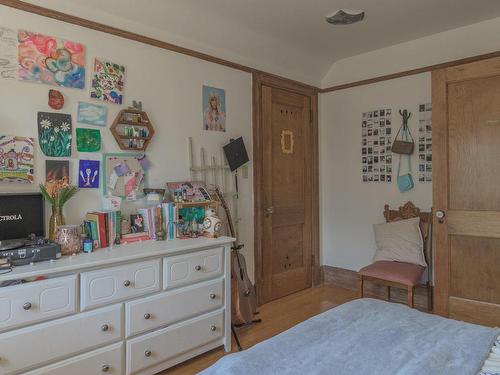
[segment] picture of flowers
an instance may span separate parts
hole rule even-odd
[[[85,48],[82,44],[58,38],[24,30],[18,30],[18,73],[19,79],[29,81],[59,86],[83,89],[85,85]]]
[[[34,138],[20,137],[8,135],[0,135],[0,181],[5,182],[33,183],[34,177]]]
[[[46,156],[57,157],[67,157],[71,156],[72,132],[71,115],[67,114],[43,112],[38,112],[38,127],[39,143],[42,151]]]
[[[101,147],[101,137],[100,130],[98,129],[76,128],[76,137],[77,151],[82,152],[96,152],[100,151]]]
[[[92,82],[92,86],[90,90],[90,97],[96,99],[117,104],[122,104],[123,99],[125,67],[121,65],[97,59],[94,60],[94,69]]]

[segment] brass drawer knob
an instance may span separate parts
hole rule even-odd
[[[146,350],[144,354],[145,354],[146,357],[150,357],[152,354],[151,350]]]
[[[214,293],[210,293],[209,297],[211,298],[209,299],[213,299],[212,300],[216,298],[216,294]]]
[[[151,318],[151,314],[149,313],[145,313],[144,315],[144,319],[149,320]]]
[[[102,332],[106,332],[109,331],[109,325],[107,324],[105,324],[101,326],[101,330]]]
[[[27,303],[24,303],[23,308],[25,311],[26,309],[26,311],[31,309],[32,308],[32,304],[30,302],[25,302]]]
[[[130,280],[125,280],[123,284],[125,287],[129,287],[131,284]]]
[[[217,327],[214,325],[213,324],[210,328],[210,329],[212,332],[216,331]]]
[[[196,265],[195,268],[196,271],[200,271],[201,270],[201,266],[200,265]]]
[[[108,372],[110,370],[110,366],[108,365],[103,365],[102,368],[102,372]]]

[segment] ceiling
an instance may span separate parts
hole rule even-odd
[[[311,83],[317,84],[335,61],[347,57],[500,16],[500,1],[496,0],[285,0],[80,0],[30,0],[29,2],[112,25],[206,52],[247,65]],[[348,26],[333,26],[325,23],[325,17],[340,8],[363,9],[366,13],[365,22]]]

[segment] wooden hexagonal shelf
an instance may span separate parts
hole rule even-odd
[[[119,112],[110,129],[121,150],[136,151],[145,151],[155,132],[152,124],[146,112],[133,109],[124,109]]]

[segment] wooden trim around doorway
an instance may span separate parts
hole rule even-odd
[[[312,259],[311,263],[312,267],[312,285],[317,285],[321,283],[321,277],[319,247],[319,162],[318,139],[318,91],[307,85],[298,84],[297,82],[258,72],[253,72],[253,150],[254,172],[254,241],[255,279],[258,303],[262,305],[261,294],[263,275],[262,255],[262,233],[263,215],[262,194],[261,190],[263,165],[262,124],[261,91],[263,85],[269,86],[308,96],[310,97],[311,103],[312,129],[313,129],[311,150],[312,154],[311,163],[312,179],[311,183],[312,203],[311,213],[312,241],[311,247]]]

